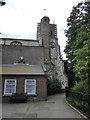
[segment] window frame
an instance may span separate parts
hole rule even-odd
[[[7,81],[11,81],[14,80],[15,82],[14,94],[15,92],[16,94],[16,79],[5,79],[4,88],[4,95],[8,96],[9,94],[9,96],[13,94],[11,93],[7,93],[6,90]]]
[[[36,95],[36,79],[25,79],[25,87],[24,92],[28,94],[29,95]],[[34,81],[34,92],[32,93],[27,93],[26,90],[26,85],[27,81]]]

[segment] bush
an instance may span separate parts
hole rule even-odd
[[[88,80],[81,80],[80,82],[76,84],[73,88],[73,90],[80,92],[82,92],[88,94],[90,90],[89,91],[89,87]]]
[[[74,90],[74,92],[73,92],[70,93],[68,98],[67,99],[71,105],[72,105],[78,109],[82,112],[87,115],[89,115],[88,110],[89,112],[90,107],[89,109],[89,100],[90,100],[88,95],[86,94],[90,94],[90,88],[89,90],[90,86],[88,83],[88,80],[83,80],[81,81],[75,85],[72,89],[72,92]]]
[[[61,84],[57,79],[51,80],[49,78],[47,86],[47,94],[50,95],[56,94],[61,92]]]

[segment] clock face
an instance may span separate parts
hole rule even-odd
[[[55,48],[55,43],[53,42],[50,43],[51,48]]]

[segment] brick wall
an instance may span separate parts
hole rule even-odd
[[[24,91],[25,83],[25,79],[36,79],[36,97],[41,98],[46,98],[47,96],[47,80],[45,76],[23,76],[19,75],[21,76],[17,75],[19,76],[12,75],[14,76],[4,75],[6,76],[2,76],[2,79],[3,83],[2,81],[3,87],[2,88],[3,102],[8,101],[9,101],[9,97],[7,96],[8,97],[4,96],[4,89],[5,79],[16,79],[17,80],[16,91],[18,93],[23,93]]]

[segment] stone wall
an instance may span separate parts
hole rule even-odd
[[[17,39],[11,38],[13,39],[9,38],[1,38],[0,40],[0,44],[5,45],[9,45],[13,42],[19,42],[24,46],[39,46],[39,41],[38,40],[34,40],[28,39],[29,40],[25,39]]]
[[[68,79],[65,73],[64,69],[64,65],[63,61],[58,57],[60,56],[58,56],[56,61],[55,62],[56,74],[57,72],[56,77],[61,83],[61,88],[64,89],[65,89],[66,86],[68,86]]]

